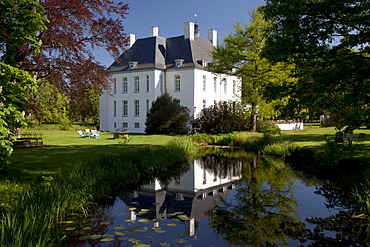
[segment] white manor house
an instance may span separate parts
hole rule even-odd
[[[100,98],[100,130],[112,132],[122,130],[133,133],[145,133],[145,127],[146,115],[150,108],[153,101],[164,92],[168,92],[171,96],[180,100],[180,104],[189,108],[191,114],[195,117],[204,108],[221,101],[239,101],[241,96],[241,80],[234,76],[214,74],[206,70],[207,64],[213,61],[211,51],[217,44],[217,30],[208,30],[208,39],[199,37],[198,24],[187,21],[184,25],[184,35],[170,38],[165,38],[158,36],[158,27],[151,27],[152,37],[135,40],[135,35],[129,34],[129,49],[121,55],[119,62],[115,62],[108,68],[108,72],[113,76],[113,83],[111,87],[111,92],[104,92]]]

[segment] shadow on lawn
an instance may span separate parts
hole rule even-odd
[[[9,179],[19,181],[31,180],[43,176],[56,176],[70,171],[80,164],[87,164],[94,161],[101,156],[113,154],[121,154],[131,150],[146,146],[156,146],[154,145],[131,145],[114,144],[110,145],[86,145],[56,146],[47,146],[31,148],[22,148],[16,147],[13,154],[10,158],[9,171],[5,174],[0,174],[0,179]]]

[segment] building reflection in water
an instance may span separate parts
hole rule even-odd
[[[128,205],[138,205],[133,208],[129,208],[129,216],[132,222],[136,221],[137,213],[144,209],[152,209],[139,216],[154,221],[154,227],[159,227],[163,219],[179,219],[185,222],[185,234],[189,236],[195,235],[197,225],[201,219],[207,217],[206,213],[217,205],[229,195],[230,191],[234,189],[234,185],[237,180],[241,179],[242,167],[242,160],[234,158],[227,158],[223,156],[215,155],[210,155],[203,157],[199,157],[190,163],[188,171],[167,184],[162,184],[160,181],[156,180],[149,184],[144,186],[138,191],[121,196],[121,199]]]

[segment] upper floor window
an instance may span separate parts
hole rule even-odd
[[[175,75],[175,90],[173,91],[180,91],[180,84],[181,86],[180,80],[180,76],[179,75]]]
[[[122,116],[128,116],[128,102],[129,101],[125,100],[123,101],[122,102],[122,108],[123,106],[122,111]]]
[[[117,105],[115,100],[113,103],[113,117],[116,117],[117,109]]]
[[[217,77],[214,77],[214,92],[217,93]]]
[[[114,78],[113,81],[113,94],[116,94],[117,92],[117,87],[116,78]]]
[[[236,82],[237,81],[233,80],[233,94],[236,94]]]
[[[205,93],[206,89],[206,77],[207,76],[203,75],[203,90]]]
[[[150,82],[149,75],[146,75],[146,92],[149,92],[150,88]]]
[[[139,76],[135,76],[134,79],[134,92],[139,92],[140,90],[139,86],[140,84]]]
[[[223,79],[224,91],[225,94],[227,94],[227,80],[225,79]]]
[[[135,106],[134,110],[134,114],[135,116],[139,116],[140,114],[140,105],[139,100],[135,100],[134,103],[134,108]]]
[[[127,93],[128,91],[128,82],[127,77],[123,77],[122,80],[122,93]]]

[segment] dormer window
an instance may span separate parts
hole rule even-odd
[[[207,62],[204,60],[198,60],[198,62],[202,67],[206,67],[207,66]]]
[[[175,67],[177,68],[182,66],[184,59],[176,59],[175,62]]]
[[[137,64],[139,62],[134,61],[130,61],[129,64],[129,69],[133,69]]]

